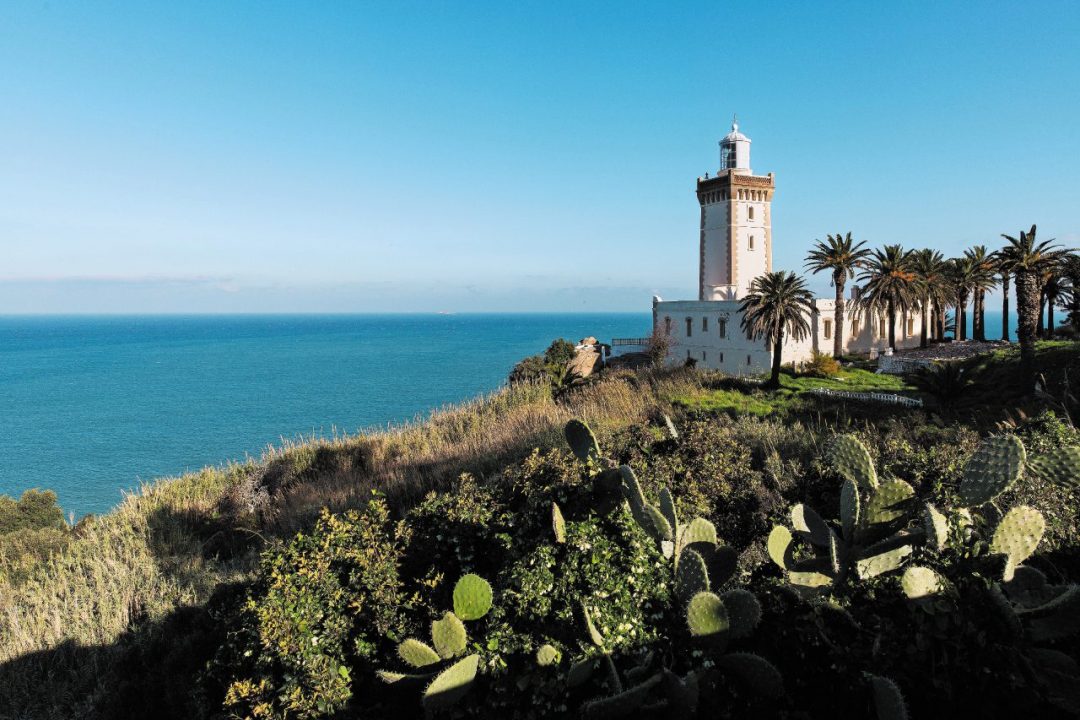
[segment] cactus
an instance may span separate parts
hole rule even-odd
[[[445,660],[452,658],[465,650],[467,639],[467,632],[460,618],[451,612],[446,612],[442,619],[432,623],[431,632],[432,640],[439,657]]]
[[[840,476],[853,482],[860,488],[867,490],[874,490],[878,485],[877,475],[869,453],[865,446],[853,435],[837,435],[829,445],[826,452],[828,461]]]
[[[815,588],[842,585],[853,572],[860,579],[866,579],[900,568],[916,543],[924,538],[924,531],[908,531],[903,529],[910,518],[914,490],[906,482],[895,480],[877,484],[867,493],[868,499],[864,504],[856,480],[849,476],[843,482],[840,495],[840,533],[836,532],[815,510],[803,504],[794,505],[790,512],[792,531],[783,526],[775,526],[768,537],[767,545],[770,558],[785,571],[791,584],[809,590]],[[792,543],[795,538],[808,543],[816,556],[808,560],[793,561]],[[846,447],[858,442],[853,439],[841,443]]]
[[[909,566],[905,571],[901,579],[901,586],[906,596],[913,600],[922,600],[938,595],[943,589],[943,582],[940,576],[932,569],[920,566]]]
[[[398,655],[406,663],[415,668],[423,668],[437,663],[442,660],[438,652],[426,644],[410,637],[398,645]]]
[[[538,665],[544,667],[557,665],[561,658],[561,653],[553,646],[549,644],[544,644],[536,651],[536,661]]]
[[[552,527],[556,543],[563,544],[566,542],[566,524],[560,508],[558,504],[554,502],[552,504]]]
[[[582,685],[590,679],[595,669],[595,661],[590,658],[586,658],[572,663],[566,677],[566,685],[571,688]]]
[[[482,578],[474,574],[467,574],[458,580],[453,592],[454,613],[462,620],[477,620],[483,617],[490,610],[492,603],[492,590],[490,584]]]
[[[566,440],[572,452],[580,461],[598,466],[602,459],[599,446],[589,426],[580,420],[572,419],[565,425],[564,432]]]
[[[430,668],[453,658],[465,651],[468,641],[467,632],[462,620],[476,620],[487,614],[491,607],[492,593],[490,585],[477,575],[469,574],[459,579],[453,591],[454,611],[445,613],[441,619],[431,622],[431,634],[434,648],[414,638],[409,638],[400,643],[397,650],[400,658],[413,668]],[[479,655],[472,654],[439,671],[420,674],[401,673],[383,670],[376,671],[377,678],[386,683],[393,684],[423,681],[434,678],[424,691],[422,701],[429,714],[448,707],[466,693],[475,678],[479,663]]]
[[[698,552],[692,549],[686,549],[680,556],[676,567],[675,584],[676,595],[684,602],[688,601],[699,592],[707,591],[710,585],[708,571],[705,560]]]
[[[1037,456],[1028,458],[1027,468],[1037,477],[1045,481],[1059,485],[1074,488],[1080,486],[1080,446],[1057,446]]]
[[[692,635],[699,638],[715,638],[726,632],[730,626],[730,620],[725,606],[720,597],[710,592],[700,592],[691,599],[687,609],[687,622]]]
[[[1020,440],[1014,436],[996,436],[983,441],[965,466],[963,478],[959,490],[959,495],[965,507],[975,507],[989,502],[1008,489],[1021,475],[1024,469],[1026,458],[1026,452]]]
[[[745,683],[754,692],[765,697],[777,698],[784,694],[783,679],[779,671],[772,663],[758,655],[751,653],[739,652],[724,655],[717,659],[716,663],[718,667],[731,671]]]
[[[424,691],[423,704],[426,711],[432,713],[450,707],[461,699],[469,690],[476,676],[480,659],[479,655],[473,654],[458,661],[438,674],[432,682]]]
[[[597,628],[592,618],[589,608],[583,605],[582,607],[588,633],[593,644],[602,649],[605,647],[605,642],[603,637]]]
[[[610,696],[599,698],[586,702],[581,709],[581,718],[600,720],[606,718],[615,718],[624,717],[636,712],[643,706],[653,688],[660,684],[663,676],[658,673],[639,684]]]
[[[995,531],[990,546],[990,552],[1004,554],[1008,557],[1003,578],[1007,582],[1012,579],[1016,568],[1033,553],[1041,539],[1045,528],[1045,520],[1039,511],[1028,506],[1018,506],[1011,509],[1002,519]]]
[[[941,552],[945,547],[948,537],[948,520],[933,504],[927,503],[923,509],[923,531],[926,545],[937,552]]]
[[[729,633],[731,638],[736,639],[747,637],[755,630],[761,619],[762,613],[761,605],[754,594],[744,589],[735,589],[724,593],[720,598],[728,613],[730,629]]]
[[[879,720],[907,720],[908,716],[906,705],[899,687],[889,678],[878,676],[870,676],[870,680],[876,714]]]

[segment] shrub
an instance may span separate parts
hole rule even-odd
[[[810,359],[803,364],[802,370],[803,374],[813,377],[823,378],[835,375],[840,372],[841,368],[840,364],[837,359],[828,354],[822,353],[814,350]]]

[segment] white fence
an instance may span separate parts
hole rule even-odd
[[[888,393],[847,391],[824,388],[808,390],[810,394],[822,396],[883,403],[913,407],[923,407],[922,399],[911,398],[895,394]]]

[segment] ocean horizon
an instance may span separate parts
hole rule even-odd
[[[0,316],[0,405],[9,421],[0,438],[0,493],[15,496],[30,488],[53,489],[65,511],[75,516],[108,511],[139,483],[253,457],[288,440],[359,433],[411,421],[447,404],[463,402],[500,388],[517,360],[542,352],[555,337],[576,341],[590,334],[607,343],[612,337],[648,335],[650,313],[433,313],[429,314],[209,315],[40,315]],[[1001,312],[987,312],[987,337],[1000,338]]]
[[[591,334],[606,342],[612,337],[646,335],[651,322],[649,313],[428,314],[314,315],[46,315],[0,316],[0,406],[8,423],[0,437],[0,494],[17,496],[29,488],[53,489],[66,513],[77,516],[108,511],[142,482],[258,456],[286,440],[356,433],[411,421],[447,404],[458,403],[498,389],[518,359],[541,352],[558,336],[574,341]]]

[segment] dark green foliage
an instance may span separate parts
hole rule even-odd
[[[4,495],[0,495],[0,535],[24,530],[50,528],[63,530],[67,528],[63,513],[57,502],[57,495],[51,490],[42,491],[30,488],[24,492],[18,501]]]
[[[12,583],[19,583],[38,563],[64,548],[71,539],[71,530],[66,523],[55,493],[49,490],[42,491],[31,489],[25,491],[18,501],[5,495],[0,495],[0,578]]]

